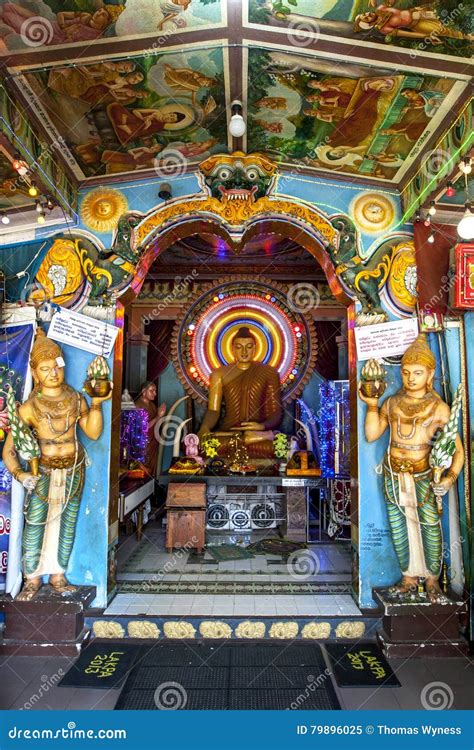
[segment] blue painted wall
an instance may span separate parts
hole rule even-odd
[[[111,404],[109,400],[102,405],[104,427],[101,437],[96,441],[89,440],[78,427],[78,439],[87,451],[91,464],[86,469],[85,480],[73,549],[66,575],[72,583],[97,586],[97,597],[91,606],[106,607],[107,583],[108,508],[111,431]],[[86,370],[94,355],[69,346],[62,346],[66,365],[66,382],[80,392],[86,376]],[[90,405],[90,398],[85,394],[86,399]]]

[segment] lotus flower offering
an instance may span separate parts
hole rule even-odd
[[[362,368],[361,373],[361,392],[365,397],[374,398],[380,398],[386,390],[386,379],[387,373],[377,360],[373,359],[369,359]]]
[[[111,389],[110,376],[110,369],[105,357],[98,355],[90,364],[87,371],[87,378],[84,384],[84,391],[92,397],[100,397],[102,398],[108,396]]]

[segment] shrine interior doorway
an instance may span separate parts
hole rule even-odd
[[[157,256],[136,299],[125,309],[123,388],[137,400],[142,382],[152,381],[157,387],[157,405],[165,404],[164,421],[174,403],[180,402],[172,416],[171,437],[162,439],[153,491],[137,491],[132,499],[120,495],[120,541],[116,553],[116,587],[107,611],[111,614],[218,615],[360,615],[351,595],[352,572],[350,485],[350,418],[348,381],[347,308],[333,296],[322,268],[308,251],[290,239],[271,234],[252,239],[237,253],[216,235],[195,235],[179,241]],[[197,432],[206,407],[191,395],[181,371],[195,369],[177,340],[177,330],[197,301],[201,318],[218,305],[223,281],[243,291],[257,279],[262,282],[277,322],[274,329],[263,321],[262,332],[270,349],[278,346],[279,317],[289,321],[299,338],[308,332],[297,324],[299,315],[309,323],[312,338],[305,350],[309,363],[296,398],[286,401],[281,431],[298,436],[299,447],[306,448],[308,439],[323,475],[305,480],[305,504],[297,531],[288,529],[280,479],[251,475],[228,482],[225,490],[209,483],[205,519],[205,549],[201,553],[192,548],[166,551],[166,538],[169,514],[166,508],[168,470],[174,459],[176,425],[190,419],[186,432]],[[212,324],[224,340],[226,322],[215,316]],[[286,486],[304,484],[295,476]],[[127,468],[122,445],[123,469]]]

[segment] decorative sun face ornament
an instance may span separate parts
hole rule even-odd
[[[362,193],[353,200],[350,207],[350,212],[356,225],[361,232],[369,234],[376,234],[386,230],[392,225],[395,217],[395,208],[391,199],[384,195],[377,193]]]
[[[119,190],[98,188],[88,193],[82,203],[80,211],[81,218],[86,226],[91,229],[100,232],[107,232],[113,230],[116,226],[121,215],[127,211],[128,207],[127,201],[123,193]]]

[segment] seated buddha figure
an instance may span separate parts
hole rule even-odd
[[[219,367],[211,372],[207,410],[199,432],[199,438],[210,432],[220,440],[222,447],[239,432],[251,457],[273,457],[273,430],[279,426],[282,419],[282,406],[280,380],[277,369],[273,367],[254,360],[256,349],[256,339],[248,327],[240,327],[236,333],[232,342],[232,351],[235,363]],[[224,407],[224,413],[221,419],[221,408]]]

